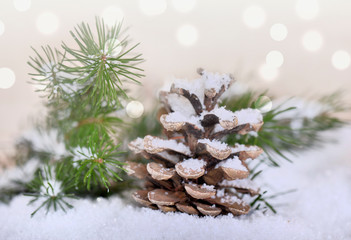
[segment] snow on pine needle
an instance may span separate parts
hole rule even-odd
[[[36,128],[26,132],[22,137],[22,140],[29,141],[34,151],[38,153],[46,153],[49,157],[49,159],[54,160],[58,160],[65,156],[67,156],[69,153],[66,149],[64,142],[57,129],[43,130],[45,129]]]
[[[65,212],[67,208],[69,209],[73,207],[70,203],[70,199],[75,198],[74,194],[68,192],[74,187],[74,183],[72,177],[68,175],[68,176],[63,172],[64,166],[63,164],[59,164],[54,167],[47,165],[43,167],[37,172],[36,176],[28,185],[29,192],[28,192],[23,195],[28,196],[34,198],[28,203],[31,204],[38,202],[39,205],[31,215],[34,216],[41,208],[45,208],[47,214],[52,208],[55,212],[60,209]]]

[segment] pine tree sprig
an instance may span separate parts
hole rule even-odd
[[[66,52],[68,56],[66,62],[62,66],[65,72],[77,75],[77,78],[72,80],[84,86],[81,90],[83,94],[87,94],[89,99],[93,99],[94,105],[97,107],[106,101],[107,105],[120,104],[120,94],[127,98],[125,91],[122,86],[124,81],[132,81],[139,84],[141,83],[136,79],[145,76],[139,72],[144,71],[140,68],[134,67],[134,65],[142,61],[141,54],[132,56],[131,53],[139,44],[134,45],[128,49],[127,46],[129,42],[128,37],[121,38],[122,32],[121,33],[122,23],[115,25],[109,30],[105,25],[102,19],[96,18],[96,30],[98,37],[97,41],[88,24],[83,23],[77,26],[74,31],[70,32],[76,43],[79,49],[73,49],[63,42],[62,47]]]
[[[122,166],[125,164],[117,159],[123,152],[118,151],[119,146],[114,143],[104,134],[102,138],[98,132],[94,132],[89,139],[86,145],[87,147],[83,147],[74,149],[73,155],[75,155],[75,161],[78,165],[77,170],[75,174],[75,183],[78,184],[82,181],[88,190],[90,190],[92,185],[99,185],[99,183],[103,186],[108,190],[111,185],[111,181],[122,181],[122,179],[116,170],[125,171],[125,170]]]

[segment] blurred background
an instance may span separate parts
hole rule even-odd
[[[351,66],[351,1],[347,0],[259,0],[136,0],[106,0],[102,1],[92,0],[1,0],[0,5],[0,157],[11,151],[14,141],[22,132],[31,127],[31,120],[46,113],[42,105],[43,100],[35,91],[34,86],[28,83],[30,68],[26,63],[33,52],[29,46],[38,47],[47,44],[58,48],[63,41],[71,45],[72,41],[69,32],[78,23],[83,21],[93,24],[95,16],[102,16],[109,25],[124,18],[124,26],[130,27],[128,32],[135,43],[140,42],[139,52],[143,53],[146,62],[141,65],[145,70],[146,77],[142,80],[143,86],[132,86],[132,97],[144,103],[149,108],[157,90],[174,77],[190,79],[196,77],[196,70],[199,66],[211,71],[233,73],[237,80],[255,89],[266,90],[277,96],[301,96],[313,98],[339,90],[344,90],[344,102],[351,103]],[[346,114],[342,118],[351,119],[350,115]]]

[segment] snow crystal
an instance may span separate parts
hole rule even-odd
[[[175,140],[171,139],[170,140],[166,140],[158,138],[154,138],[152,141],[152,145],[160,148],[169,149],[179,152],[183,153],[186,155],[190,155],[191,153],[191,152],[188,146],[184,145],[183,143],[179,143]]]
[[[258,137],[258,133],[254,131],[251,131],[247,133],[247,135],[257,138]]]
[[[73,161],[76,161],[86,159],[90,159],[91,157],[95,157],[97,156],[93,156],[92,151],[91,153],[91,149],[84,147],[80,148],[82,147],[78,147],[72,150],[73,157]]]
[[[223,181],[219,183],[219,185],[235,187],[247,189],[252,189],[256,191],[260,188],[254,183],[256,182],[250,181],[252,180],[245,178],[247,179],[226,180],[223,180]]]
[[[167,115],[165,120],[168,122],[186,122],[194,125],[200,129],[203,130],[203,128],[200,121],[200,117],[194,116],[185,116],[180,112],[172,112]]]
[[[213,131],[215,133],[220,132],[225,130],[227,130],[223,128],[220,124],[216,124]]]
[[[51,196],[55,196],[62,191],[62,183],[60,181],[54,180],[53,178],[48,180],[43,180],[43,183],[40,189],[41,193],[44,194],[49,194]]]
[[[184,97],[177,94],[174,94],[172,93],[167,95],[168,102],[171,108],[174,112],[181,112],[184,117],[186,118],[190,118],[190,117],[195,115],[196,113],[192,105],[189,100]]]
[[[204,183],[205,184],[201,185],[201,189],[205,189],[211,191],[215,190],[215,186],[211,185],[208,185]]]
[[[228,146],[226,143],[219,141],[215,139],[212,140],[208,139],[199,139],[198,142],[200,143],[207,144],[212,147],[214,148],[223,151],[221,150],[225,150],[229,147]]]
[[[222,96],[223,99],[229,99],[233,97],[234,96],[239,96],[244,94],[250,91],[250,90],[249,86],[245,83],[239,82],[240,81],[235,81]]]
[[[225,160],[224,160],[218,163],[215,168],[217,168],[221,167],[234,169],[238,170],[247,171],[246,167],[244,166],[237,156],[233,156],[235,157]]]
[[[261,113],[259,110],[255,109],[247,108],[248,109],[244,109],[234,112],[234,115],[237,117],[238,121],[238,125],[247,124],[245,123],[256,124],[262,122],[263,118]]]
[[[232,148],[232,153],[235,153],[243,151],[257,151],[258,149],[258,147],[256,146],[246,146],[243,144],[238,144],[236,143],[234,148]]]
[[[216,108],[211,111],[210,113],[214,114],[219,117],[219,119],[226,121],[233,121],[235,117],[235,115],[232,111],[228,110],[223,107],[219,107],[221,108]]]
[[[232,80],[229,74],[211,73],[212,72],[203,71],[202,74],[201,78],[205,81],[205,89],[215,89],[216,92],[219,92],[222,86],[223,84],[226,90],[227,88],[228,90],[229,85]]]
[[[225,203],[234,204],[234,203],[241,204],[243,201],[237,197],[233,195],[231,195],[225,194],[223,198],[222,196],[220,200],[221,203]]]
[[[176,88],[182,88],[189,91],[190,94],[195,94],[199,99],[202,104],[204,99],[204,84],[203,79],[199,78],[192,81],[189,81],[177,79],[174,82],[175,89]]]
[[[207,163],[203,160],[196,159],[190,158],[189,158],[180,163],[180,165],[184,168],[185,172],[187,170],[191,171],[190,170],[197,172],[201,172],[206,164]]]
[[[219,189],[218,191],[217,189],[216,196],[219,198],[226,196],[225,195],[225,189]]]
[[[179,162],[179,157],[176,155],[170,154],[166,151],[161,152],[157,153],[157,155],[161,156],[161,157],[170,161],[175,164]]]
[[[138,137],[138,138],[132,141],[133,145],[137,147],[139,149],[143,150],[144,148],[144,142],[143,138]]]

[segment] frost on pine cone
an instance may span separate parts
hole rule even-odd
[[[136,191],[133,195],[134,200],[145,206],[155,209],[159,209],[165,212],[178,211],[198,215],[209,215],[213,216],[230,213],[237,215],[247,214],[251,206],[244,200],[248,193],[252,196],[257,195],[259,190],[249,179],[249,170],[246,162],[254,159],[262,153],[262,149],[256,146],[248,146],[237,144],[231,147],[219,140],[229,134],[246,134],[251,131],[258,131],[263,124],[262,116],[258,110],[252,109],[245,109],[234,112],[218,106],[218,99],[229,87],[233,81],[230,75],[213,74],[199,69],[201,77],[191,83],[180,82],[173,84],[169,92],[160,92],[160,100],[164,106],[164,114],[160,116],[160,121],[163,126],[167,140],[149,135],[135,140],[129,144],[129,148],[136,154],[140,154],[151,161],[147,165],[134,162],[128,162],[127,169],[129,174],[145,181],[145,189]]]

